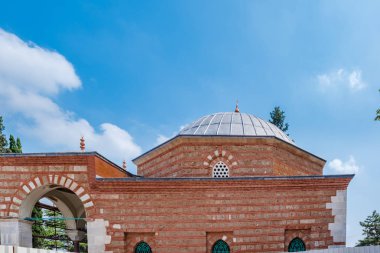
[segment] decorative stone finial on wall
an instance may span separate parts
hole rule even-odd
[[[82,136],[80,140],[80,148],[82,152],[85,152],[85,140],[83,136]]]

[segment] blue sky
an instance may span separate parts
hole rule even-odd
[[[129,160],[175,134],[184,125],[206,114],[233,110],[237,98],[242,111],[267,119],[274,106],[279,105],[285,112],[290,126],[289,133],[299,146],[327,160],[324,174],[356,172],[356,176],[350,184],[348,198],[348,244],[352,245],[362,236],[358,222],[375,210],[380,211],[378,198],[380,173],[378,159],[380,147],[380,123],[372,121],[380,104],[380,70],[380,2],[370,1],[146,1],[41,1],[3,1],[1,5],[0,32],[0,112],[4,117],[7,130],[22,138],[25,152],[56,151],[78,151],[79,135],[85,135],[88,149],[96,149],[121,165],[122,158]],[[136,169],[128,162],[131,171]]]

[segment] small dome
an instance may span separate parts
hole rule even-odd
[[[271,137],[276,137],[291,144],[295,144],[287,135],[276,126],[251,114],[236,112],[221,112],[208,115],[202,117],[183,128],[178,135],[208,136],[248,136]]]

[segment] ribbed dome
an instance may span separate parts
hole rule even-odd
[[[179,132],[179,135],[212,136],[245,136],[276,137],[289,143],[294,144],[292,140],[282,131],[274,125],[251,114],[236,112],[221,112],[208,115],[202,117],[188,125]]]

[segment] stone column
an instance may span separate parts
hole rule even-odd
[[[0,228],[1,240],[1,244],[6,245],[18,246],[27,247],[32,247],[32,222],[28,221],[21,220],[15,219],[5,219],[0,221]]]

